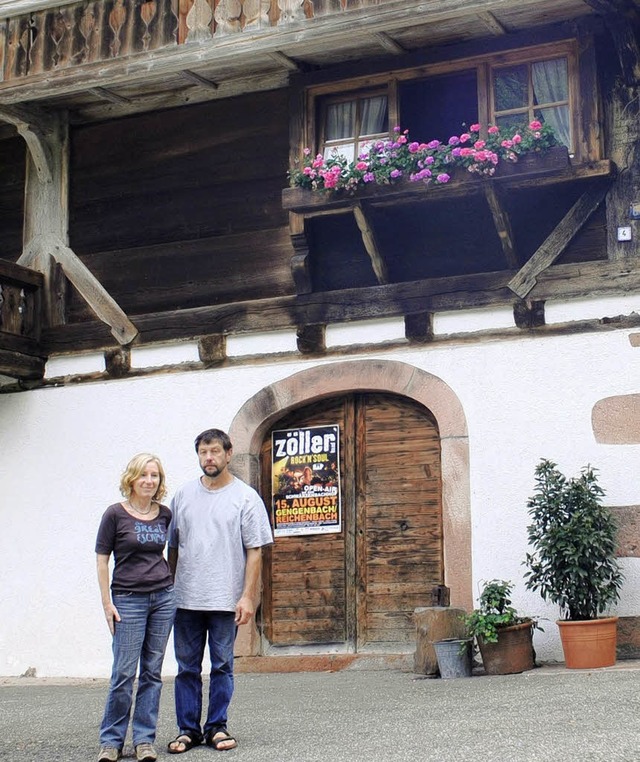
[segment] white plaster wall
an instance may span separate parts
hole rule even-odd
[[[260,364],[108,381],[0,395],[0,507],[4,524],[0,539],[0,588],[4,615],[0,630],[0,675],[19,675],[32,666],[39,676],[107,676],[111,665],[110,638],[102,614],[94,568],[94,539],[100,517],[107,505],[119,499],[117,486],[122,469],[133,453],[150,450],[160,456],[167,472],[170,491],[199,472],[192,442],[198,432],[213,425],[227,430],[242,404],[266,385],[314,365],[339,361],[334,357],[321,361],[264,357]],[[536,633],[537,653],[542,660],[562,659],[555,621],[558,612],[524,589],[522,563],[526,547],[526,501],[533,491],[533,469],[541,457],[554,459],[568,476],[589,462],[598,468],[609,505],[640,504],[640,481],[636,475],[640,447],[596,444],[591,429],[591,409],[603,397],[640,391],[640,351],[629,346],[629,330],[569,336],[524,337],[474,343],[457,342],[363,352],[342,360],[372,357],[409,363],[443,379],[459,397],[467,417],[470,451],[474,586],[484,579],[501,578],[516,581],[514,604],[525,613],[548,617],[544,633]],[[640,560],[624,560],[627,582],[617,614],[640,615]],[[170,648],[165,667],[168,674],[176,672]]]

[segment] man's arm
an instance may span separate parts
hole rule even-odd
[[[247,548],[244,585],[242,595],[236,606],[236,613],[235,620],[236,624],[241,625],[246,624],[254,616],[259,597],[259,589],[261,577],[261,570],[262,548]]]
[[[168,547],[168,563],[171,573],[173,579],[175,580],[175,576],[178,558],[178,548]]]

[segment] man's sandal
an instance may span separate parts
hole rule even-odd
[[[198,746],[202,743],[202,739],[199,735],[189,731],[182,733],[180,733],[173,741],[168,744],[168,752],[171,754],[179,754],[187,752],[194,747]],[[174,748],[178,743],[182,748]]]
[[[221,751],[232,750],[237,748],[237,742],[235,738],[229,734],[225,727],[218,727],[208,732],[205,737],[205,741],[206,745],[210,746],[216,750]],[[233,746],[224,746],[223,744],[231,743],[232,741]]]

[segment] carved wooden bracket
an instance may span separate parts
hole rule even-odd
[[[494,222],[501,244],[507,265],[511,268],[517,268],[520,263],[518,259],[512,230],[509,217],[501,201],[500,197],[492,183],[485,183],[484,187],[485,195],[493,217]]]
[[[47,140],[46,117],[19,106],[7,106],[0,107],[0,120],[14,125],[27,144],[32,159],[40,182],[45,183],[51,183],[53,175],[53,160]]]
[[[372,267],[379,284],[384,284],[388,283],[388,277],[387,268],[376,241],[375,234],[372,226],[369,221],[368,216],[362,204],[358,202],[354,204],[353,211],[357,225],[360,231],[365,249],[371,261]]]
[[[61,267],[64,273],[95,313],[99,319],[109,326],[112,334],[121,345],[129,344],[138,334],[138,330],[98,280],[70,248],[54,235],[40,235],[31,240],[18,261],[21,265],[40,269],[44,260],[51,256]]]
[[[538,275],[548,268],[562,253],[566,247],[602,201],[608,190],[607,186],[599,185],[591,188],[582,195],[525,265],[521,268],[508,284],[509,288],[521,298],[525,298],[536,285]]]

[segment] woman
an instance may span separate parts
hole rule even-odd
[[[98,579],[105,616],[112,636],[113,664],[110,687],[100,731],[101,748],[97,762],[116,762],[121,756],[131,714],[134,681],[139,662],[139,677],[132,723],[133,740],[137,762],[155,762],[158,756],[154,746],[161,690],[161,670],[166,646],[175,614],[175,606],[172,575],[163,554],[172,512],[159,502],[166,494],[165,476],[160,460],[152,454],[143,453],[135,456],[129,463],[121,479],[120,490],[126,500],[109,506],[103,515],[96,541]],[[109,581],[109,557],[113,553],[115,562],[110,590]]]

